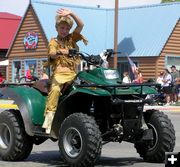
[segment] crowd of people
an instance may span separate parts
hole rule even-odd
[[[180,87],[180,71],[177,70],[175,65],[172,65],[171,67],[171,71],[170,71],[166,68],[167,69],[163,69],[165,70],[161,72],[160,73],[156,81],[157,83],[161,84],[162,89],[165,94],[166,100],[166,105],[175,104],[177,103],[175,102],[178,102],[179,91]]]
[[[178,99],[180,91],[180,71],[177,70],[175,65],[172,65],[170,69],[172,70],[170,72],[167,68],[160,72],[159,76],[158,77],[155,82],[161,85],[161,89],[162,91],[165,95],[166,106],[173,104],[177,104],[175,103],[178,102]],[[128,72],[124,72],[123,74],[123,78],[122,82],[125,83],[143,83],[143,76],[140,69],[138,68],[137,68],[134,74],[134,78],[135,79],[131,80],[129,75]]]

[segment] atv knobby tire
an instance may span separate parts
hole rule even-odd
[[[29,136],[26,134],[21,116],[17,110],[5,110],[7,111],[3,111],[0,115],[0,158],[1,156],[2,160],[11,161],[18,161],[26,159],[32,151],[33,143]]]
[[[93,117],[87,116],[86,114],[78,113],[74,113],[66,118],[62,124],[59,133],[59,146],[60,152],[62,156],[66,163],[70,165],[70,166],[79,167],[83,166],[84,167],[89,167],[94,166],[94,164],[101,154],[102,142],[101,134],[97,125]]]
[[[157,110],[149,110],[144,113],[145,119],[145,121],[148,127],[149,128],[153,130],[153,135],[154,139],[152,144],[142,143],[136,143],[135,146],[136,150],[145,161],[156,163],[160,163],[164,161],[165,159],[165,152],[172,152],[174,148],[175,144],[175,133],[174,128],[170,120],[164,113]]]

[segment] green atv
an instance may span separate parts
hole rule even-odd
[[[49,139],[53,141],[58,141],[59,149],[64,160],[69,166],[84,167],[94,166],[101,154],[102,145],[111,142],[120,142],[124,141],[133,143],[136,150],[145,161],[152,162],[163,162],[165,158],[165,152],[172,152],[175,145],[175,130],[169,118],[164,113],[154,109],[144,110],[144,104],[149,104],[154,100],[146,98],[147,95],[156,94],[156,84],[122,84],[117,70],[106,68],[108,57],[116,53],[112,50],[107,50],[99,55],[95,56],[74,50],[70,50],[70,55],[75,56],[80,55],[87,64],[87,69],[78,73],[76,79],[69,85],[65,85],[62,96],[60,97],[58,107],[53,121],[51,133],[47,135],[42,127],[44,119],[44,113],[48,87],[48,82],[45,80],[40,80],[33,83],[5,84],[0,89],[0,93],[13,100],[18,107],[18,110],[12,109],[6,110],[0,113],[0,157],[6,161],[20,161],[26,159],[30,154],[34,144],[38,145]]]

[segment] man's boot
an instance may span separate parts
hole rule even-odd
[[[46,129],[46,133],[49,134],[50,134],[51,130],[52,123],[54,116],[55,113],[53,112],[47,112],[45,118],[44,122],[42,126],[42,127]]]

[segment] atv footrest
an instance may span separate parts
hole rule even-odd
[[[149,141],[147,140],[152,141],[153,139],[153,133],[152,129],[147,129],[143,131],[143,135],[141,139],[143,141]]]
[[[44,132],[36,131],[34,131],[34,135],[37,136],[45,137],[50,138],[51,136],[51,135]]]

